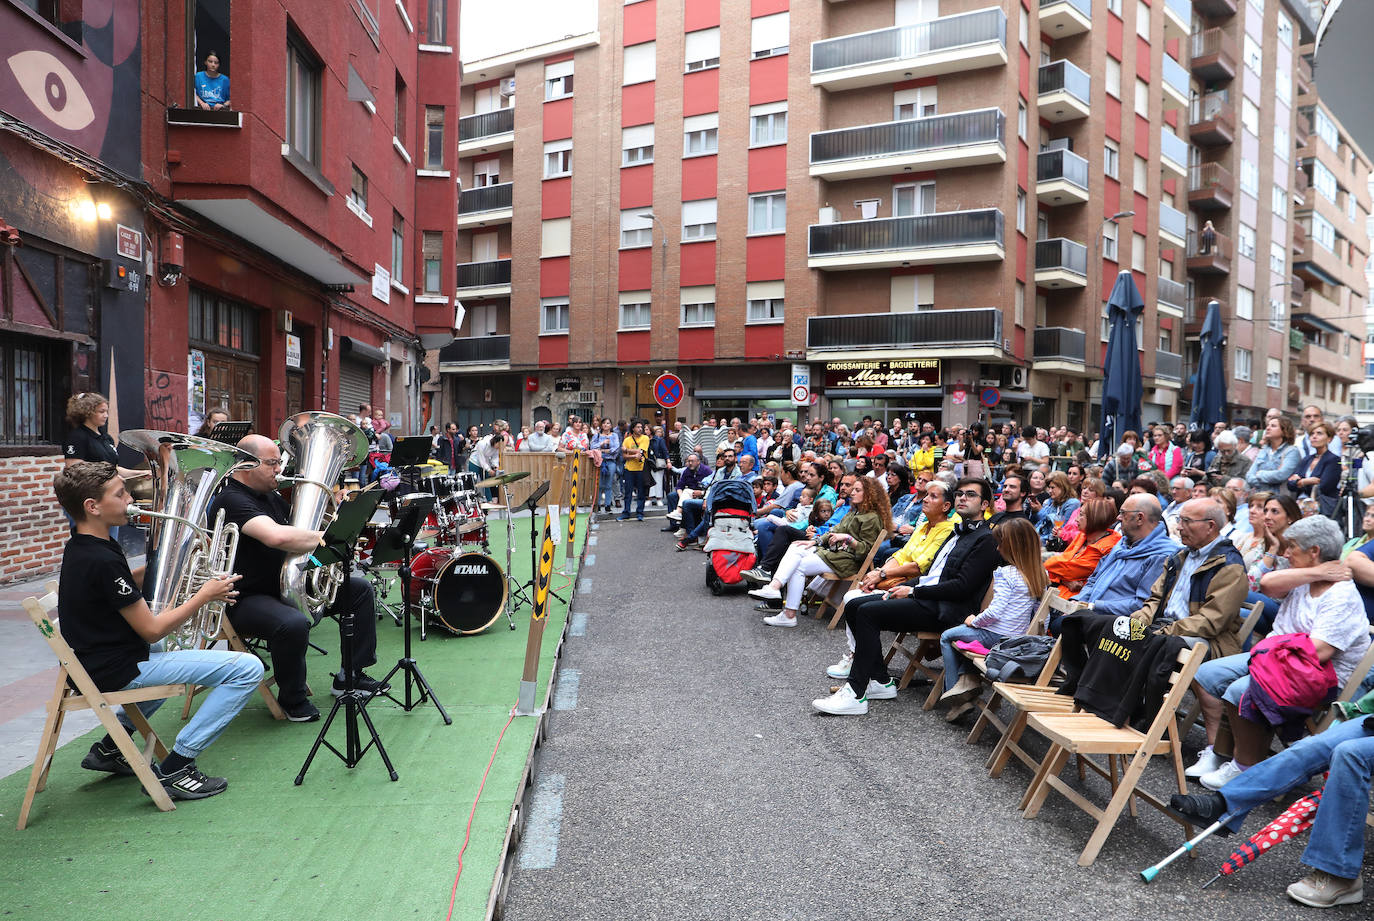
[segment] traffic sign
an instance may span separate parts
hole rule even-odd
[[[796,385],[792,391],[792,401],[798,405],[805,405],[809,404],[809,396],[808,387],[801,385]]]
[[[980,403],[987,408],[991,408],[998,404],[1001,398],[1000,391],[994,387],[987,387],[982,390],[980,394]]]
[[[684,388],[682,380],[674,374],[664,373],[657,378],[654,385],[655,400],[662,408],[674,408],[681,402],[684,395]]]
[[[811,400],[810,369],[807,364],[793,364],[791,378],[791,399],[794,405],[799,407],[809,405]]]

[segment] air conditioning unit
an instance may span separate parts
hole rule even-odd
[[[598,391],[579,391],[577,395],[577,402],[580,404],[593,405],[600,402],[600,396]]]
[[[823,225],[837,223],[839,219],[838,209],[828,206],[820,208],[818,219],[818,223]]]
[[[1004,380],[1006,380],[1004,386],[1009,389],[1024,390],[1027,385],[1027,370],[1023,367],[1012,367],[1007,369]]]
[[[1044,149],[1047,151],[1052,150],[1064,150],[1073,151],[1073,143],[1072,138],[1058,138],[1049,140],[1046,144]]]
[[[500,95],[505,98],[509,98],[515,94],[515,77],[504,78],[500,82]]]

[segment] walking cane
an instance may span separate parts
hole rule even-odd
[[[1183,855],[1191,853],[1200,843],[1220,830],[1231,817],[1227,814],[1192,839],[1186,842],[1164,859],[1156,864],[1141,871],[1140,874],[1145,883],[1151,883],[1163,869]]]

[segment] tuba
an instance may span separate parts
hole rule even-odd
[[[368,441],[361,428],[342,416],[322,411],[298,413],[285,421],[279,432],[279,445],[284,455],[289,455],[294,473],[279,482],[293,484],[290,525],[309,530],[321,530],[332,518],[334,485],[344,469],[362,464],[368,453]],[[344,576],[340,565],[306,568],[311,553],[289,556],[280,572],[281,597],[318,622],[327,607],[332,604]]]
[[[257,459],[241,449],[196,436],[149,430],[123,432],[120,443],[143,453],[153,472],[151,509],[129,505],[129,518],[151,518],[148,560],[144,583],[149,608],[155,615],[187,602],[208,580],[232,574],[238,539],[238,526],[225,523],[222,509],[211,531],[204,526],[207,510],[224,479],[233,471],[257,466]],[[165,639],[168,649],[189,649],[217,638],[225,607],[223,601],[206,604]]]

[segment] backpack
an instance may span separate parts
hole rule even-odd
[[[1034,635],[1023,635],[1005,639],[992,646],[985,661],[987,678],[992,681],[1011,681],[1018,677],[1027,680],[1034,680],[1044,668],[1055,642],[1053,637]]]

